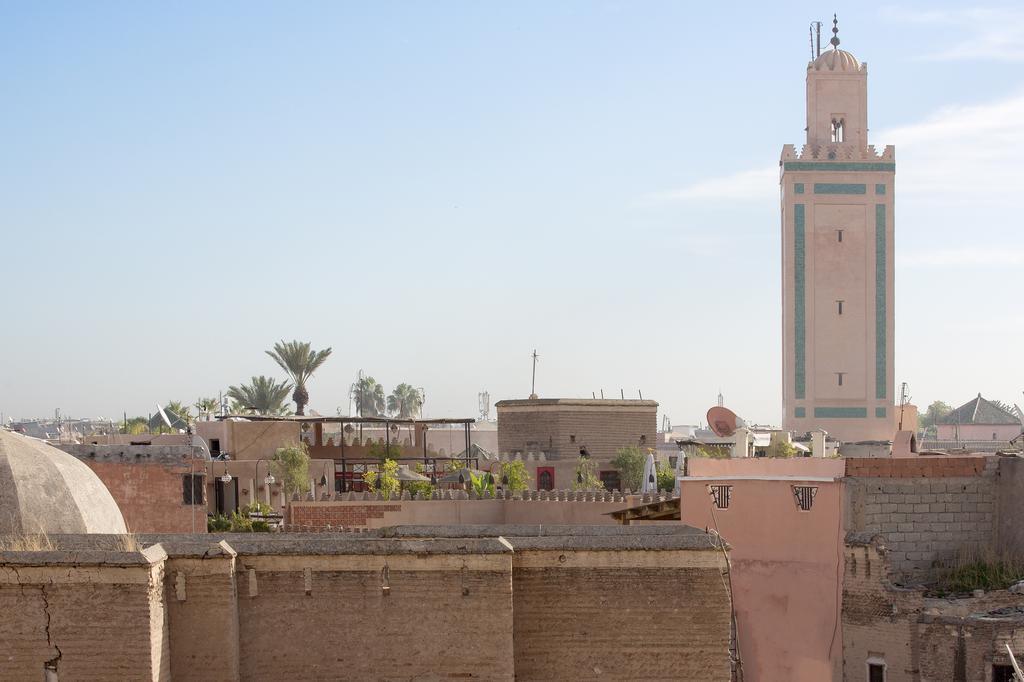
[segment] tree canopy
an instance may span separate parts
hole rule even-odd
[[[634,491],[639,490],[642,484],[643,472],[646,462],[646,457],[638,446],[629,446],[617,450],[616,456],[611,463],[619,472],[621,485],[625,488]]]
[[[318,351],[312,350],[310,342],[300,342],[296,340],[286,342],[282,340],[274,345],[273,349],[266,352],[288,375],[294,384],[295,389],[292,397],[296,404],[296,415],[304,415],[304,408],[308,404],[309,396],[306,383],[330,355],[332,351],[331,347]]]
[[[234,401],[233,410],[239,406],[247,410],[252,410],[261,415],[282,415],[287,414],[288,410],[286,403],[291,386],[287,381],[277,382],[274,378],[263,376],[253,376],[250,383],[236,386],[230,386],[227,393],[228,397]]]
[[[410,419],[419,416],[421,412],[423,402],[423,398],[420,391],[409,384],[404,382],[397,385],[387,398],[387,410],[393,416],[406,419]]]
[[[360,379],[353,387],[353,397],[355,401],[358,416],[365,416],[376,417],[383,416],[386,408],[386,401],[383,387],[372,377],[367,376]]]

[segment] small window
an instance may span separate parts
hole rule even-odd
[[[678,456],[674,455],[670,455],[668,459],[669,459],[669,466],[674,470],[678,468]]]
[[[993,441],[997,440],[997,436],[996,432],[993,432],[992,435],[992,439]]]
[[[843,315],[843,312],[844,300],[837,300],[836,303],[837,303],[837,307],[838,315]]]
[[[716,509],[728,509],[731,501],[731,485],[709,485],[710,493],[713,498]]]
[[[818,489],[816,486],[793,486],[793,490],[796,503],[799,509],[803,511],[810,511]]]
[[[833,118],[831,122],[831,141],[834,143],[840,143],[844,142],[844,128],[845,126],[844,119],[840,118]]]
[[[538,468],[537,474],[538,490],[544,490],[549,491],[554,489],[554,473],[552,468],[548,467]]]
[[[646,435],[640,435],[639,442],[641,445],[646,444]]]
[[[840,229],[836,229],[838,241],[840,243],[844,242],[843,241],[843,234],[844,230]]]
[[[992,682],[1013,682],[1015,681],[1013,666],[1006,664],[993,664],[992,669]]]
[[[210,449],[211,455],[215,456],[219,455],[221,451],[220,446],[220,439],[212,438],[210,441]]]
[[[183,486],[182,490],[183,494],[183,504],[188,505],[200,505],[204,504],[204,474],[184,474],[182,480]]]
[[[867,664],[868,682],[886,682],[886,666],[884,660],[876,657],[868,658]]]
[[[599,478],[605,489],[609,491],[617,491],[621,490],[621,483],[620,472],[616,470],[599,471]]]
[[[569,439],[570,439],[570,443],[575,444],[576,442],[576,438],[575,434],[570,434]]]
[[[843,379],[846,373],[847,372],[838,372],[836,373],[837,377],[837,385],[839,386],[843,386]]]

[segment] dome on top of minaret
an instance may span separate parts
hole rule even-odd
[[[825,51],[812,62],[810,63],[808,68],[819,71],[860,72],[861,68],[861,64],[855,56],[845,50],[834,48]]]

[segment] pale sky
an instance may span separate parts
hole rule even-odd
[[[700,422],[720,391],[740,416],[762,423],[780,423],[780,241],[777,162],[783,143],[802,144],[809,21],[830,21],[833,5],[651,2],[383,3],[0,3],[0,302],[0,411],[9,416],[146,414],[168,398],[192,402],[259,374],[282,375],[264,350],[283,337],[333,347],[335,353],[310,384],[311,408],[329,414],[348,409],[347,390],[360,368],[390,389],[402,380],[425,388],[427,416],[476,416],[477,392],[488,390],[493,401],[530,393],[530,351],[538,349],[537,391],[547,397],[642,395],[657,400],[676,425]],[[1024,10],[1011,4],[975,8],[932,2],[839,10],[841,46],[868,63],[870,142],[896,145],[896,382],[908,381],[914,402],[965,402],[980,391],[988,398],[1024,403],[1024,237],[1018,204],[1024,181]]]

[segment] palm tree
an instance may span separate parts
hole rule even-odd
[[[283,415],[288,413],[286,402],[292,386],[288,381],[277,382],[274,378],[263,376],[252,376],[250,384],[229,387],[227,394],[228,397],[246,409],[250,409],[261,415]]]
[[[353,397],[355,401],[358,416],[382,416],[385,410],[386,401],[383,387],[371,377],[361,377],[353,387]]]
[[[217,398],[199,398],[193,405],[196,409],[199,416],[206,415],[206,419],[209,420],[211,415],[219,409],[220,404]]]
[[[412,419],[420,414],[423,402],[422,396],[419,390],[406,383],[400,383],[387,398],[387,408],[389,413],[393,416],[405,419]]]
[[[286,342],[282,341],[275,344],[272,351],[266,351],[290,377],[294,383],[295,387],[292,399],[296,402],[296,415],[304,415],[304,409],[309,400],[309,395],[305,385],[317,369],[322,365],[332,352],[331,348],[319,351],[312,350],[309,342],[302,342],[296,341]]]

